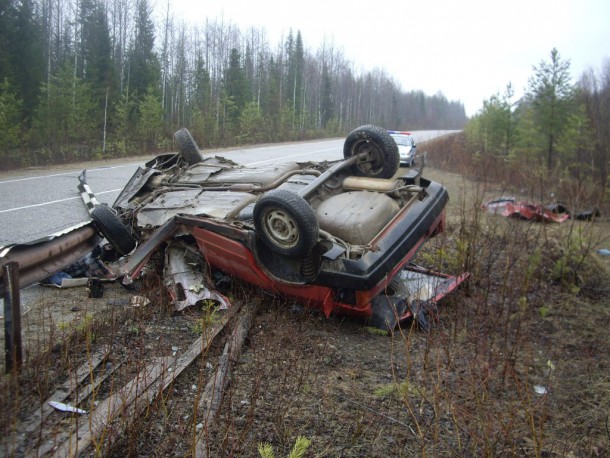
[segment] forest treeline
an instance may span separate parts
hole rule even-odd
[[[406,91],[381,69],[356,72],[352,63],[331,44],[323,42],[315,52],[306,47],[300,31],[291,32],[275,46],[269,43],[263,30],[251,29],[244,31],[221,20],[205,20],[200,24],[190,24],[173,19],[169,1],[162,11],[154,15],[150,0],[0,0],[0,167],[5,168],[144,153],[173,148],[172,133],[182,127],[188,127],[202,147],[301,139],[344,134],[358,125],[373,123],[392,129],[462,128],[467,120],[462,102],[449,101],[441,94],[427,95],[420,91]]]
[[[484,161],[488,168],[508,167],[529,172],[534,171],[546,179],[552,177],[555,182],[575,183],[573,199],[587,195],[599,202],[610,199],[610,60],[605,60],[600,71],[586,70],[574,84],[570,72],[570,61],[561,57],[557,49],[552,49],[548,59],[535,64],[524,96],[516,100],[513,86],[509,83],[503,93],[497,93],[485,100],[481,109],[468,123],[465,129],[468,145],[475,161]]]

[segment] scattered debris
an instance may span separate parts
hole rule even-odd
[[[133,307],[142,307],[146,306],[150,304],[150,300],[147,298],[143,296],[132,296],[129,301],[129,304]]]
[[[88,295],[91,298],[103,298],[104,287],[102,281],[98,279],[94,278],[90,278],[87,283]]]
[[[546,395],[548,392],[547,388],[543,386],[539,385],[535,385],[534,388],[535,393],[539,395]]]
[[[91,378],[91,374],[110,356],[108,351],[94,352],[75,372],[69,375],[66,381],[59,385],[55,391],[42,403],[40,408],[35,410],[26,421],[17,427],[14,433],[0,440],[1,447],[8,447],[9,455],[17,454],[17,450],[24,446],[24,442],[28,437],[38,435],[45,421],[53,413],[55,407],[65,405],[67,399],[72,396],[74,399],[73,404],[78,405],[94,392],[109,375],[121,365],[119,364],[111,366],[112,370],[108,371],[83,386]],[[45,455],[42,450],[38,450],[37,456]]]
[[[77,408],[68,404],[63,403],[54,401],[49,401],[49,405],[57,410],[65,412],[71,412],[81,414],[87,414],[87,411],[83,410],[84,409]]]
[[[40,285],[56,287],[61,289],[85,286],[88,286],[90,291],[90,297],[102,297],[101,295],[97,296],[103,289],[102,281],[115,281],[118,277],[115,272],[119,267],[112,267],[102,259],[104,253],[108,253],[110,246],[107,244],[95,246],[93,250],[75,262],[66,267],[62,270],[40,281]]]
[[[62,289],[78,287],[85,286],[88,284],[89,278],[86,277],[82,278],[73,278],[69,275],[63,271],[55,274],[41,281],[40,284],[44,286],[54,287]]]
[[[482,208],[486,209],[489,213],[498,214],[507,217],[540,222],[553,222],[560,223],[572,218],[578,220],[593,220],[601,216],[599,209],[595,208],[582,211],[572,214],[564,203],[556,203],[546,206],[535,204],[525,201],[519,201],[514,197],[501,197],[483,204]]]

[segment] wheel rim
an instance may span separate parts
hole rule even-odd
[[[372,143],[366,141],[355,147],[355,155],[358,156],[357,167],[364,173],[372,172],[376,174],[383,165],[382,154],[380,150]]]
[[[269,209],[264,216],[264,223],[263,228],[267,236],[275,243],[283,248],[290,248],[296,246],[299,240],[299,233],[298,226],[294,219],[287,213],[280,209]]]

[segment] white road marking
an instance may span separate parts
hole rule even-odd
[[[25,206],[12,208],[10,209],[0,210],[0,214],[5,213],[21,210],[38,207],[60,203],[77,199],[82,199],[78,196],[69,198],[56,200],[42,203],[29,205]],[[106,191],[96,193],[96,195],[100,195],[115,192],[121,191],[123,188],[117,188],[117,189]]]
[[[44,175],[14,179],[4,181],[0,181],[0,184],[3,184],[19,182],[52,177],[63,176],[67,176],[72,175],[76,173],[81,173],[78,171],[71,171],[69,172],[60,173],[56,174]],[[101,170],[107,170],[119,168],[138,166],[141,163],[133,163],[135,164],[130,164],[114,166],[100,167],[92,169],[87,169],[87,173],[96,171]]]

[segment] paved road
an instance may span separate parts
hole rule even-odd
[[[78,183],[77,178],[83,168],[51,169],[35,172],[27,171],[0,178],[0,246],[12,243],[21,243],[38,239],[88,220],[89,218],[76,187]],[[333,160],[342,158],[343,138],[336,139],[261,146],[238,149],[204,152],[208,154],[218,154],[247,166],[284,161],[310,161]],[[87,178],[99,201],[112,204],[125,184],[141,163],[127,158],[124,163],[101,166],[99,162],[87,166]],[[420,142],[448,133],[448,131],[417,131],[412,134]]]

